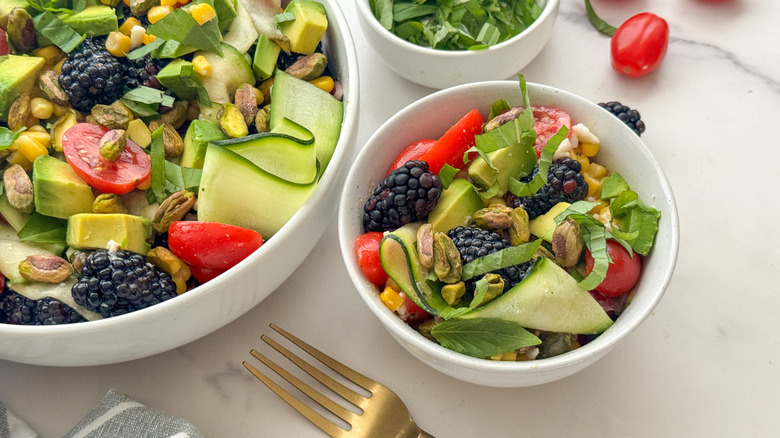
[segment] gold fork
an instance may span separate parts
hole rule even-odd
[[[356,413],[335,402],[282,368],[262,354],[252,348],[250,353],[288,382],[316,402],[351,426],[349,429],[342,428],[296,398],[245,360],[242,364],[258,379],[287,403],[317,426],[332,437],[361,437],[382,438],[387,437],[434,438],[416,425],[402,400],[393,392],[385,386],[366,377],[342,364],[274,324],[270,324],[271,328],[331,369],[369,392],[371,396],[365,396],[345,386],[305,361],[263,333],[261,339],[315,379],[349,402],[360,409],[362,413]]]

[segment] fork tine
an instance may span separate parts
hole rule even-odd
[[[250,352],[251,355],[258,359],[284,379],[313,400],[346,422],[350,422],[355,414],[322,394],[318,391],[278,365],[256,350],[252,349]]]
[[[273,323],[269,326],[286,338],[291,342],[308,353],[333,370],[356,384],[369,391],[372,391],[372,389],[382,385],[335,360],[302,340]]]
[[[263,374],[256,368],[244,360],[243,365],[259,380],[289,405],[318,427],[333,438],[342,437],[346,431],[335,424],[297,399],[272,380]]]

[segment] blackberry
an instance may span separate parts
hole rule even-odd
[[[406,224],[425,219],[436,204],[442,192],[442,186],[439,177],[429,171],[428,163],[422,161],[409,161],[399,168],[391,172],[379,186],[375,188],[372,194],[366,202],[363,209],[363,223],[366,231],[390,231],[398,228]]]
[[[448,237],[453,241],[461,256],[463,266],[479,258],[510,247],[511,243],[497,232],[471,226],[459,226],[447,232]],[[526,262],[521,264],[503,268],[493,272],[501,276],[504,282],[504,291],[512,288],[524,279],[533,262]],[[476,282],[479,278],[467,280],[466,285],[467,292],[470,296],[465,299],[469,300],[472,297]]]
[[[125,79],[125,84],[127,88],[132,89],[142,86],[160,89],[161,87],[156,76],[162,66],[160,61],[152,58],[148,55],[134,60],[130,60],[122,57],[121,61],[125,69],[124,73]]]
[[[296,52],[291,51],[286,53],[283,49],[279,54],[276,64],[277,68],[284,71],[291,65],[301,57],[306,55]],[[315,49],[314,53],[323,53],[323,49],[322,42],[320,42]],[[325,73],[322,74],[325,75]]]
[[[639,136],[645,131],[645,125],[641,118],[640,113],[636,110],[624,105],[617,101],[612,101],[605,103],[599,103],[597,104],[617,117],[627,125]]]
[[[74,323],[87,321],[86,319],[72,308],[66,304],[54,298],[48,297],[36,301],[36,309],[38,324],[43,325],[50,325]]]
[[[29,299],[11,290],[5,290],[0,296],[0,323],[16,324],[23,325],[48,325],[72,323],[86,321],[84,318],[68,305],[54,298],[49,297],[39,300],[35,300]]]
[[[518,197],[510,193],[507,197],[507,201],[513,208],[522,207],[528,212],[529,219],[533,219],[547,212],[558,202],[573,202],[584,199],[588,192],[588,185],[580,172],[582,167],[579,162],[568,157],[553,162],[550,166],[546,184],[532,196]],[[535,169],[530,178],[539,170]]]
[[[87,38],[68,55],[62,65],[59,82],[64,92],[68,95],[71,106],[76,109],[83,112],[89,112],[95,104],[110,104],[122,96],[124,88],[124,68],[120,61],[105,49],[105,38]]]
[[[82,276],[72,289],[73,299],[79,304],[106,317],[118,316],[154,305],[176,296],[176,287],[169,275],[159,270],[141,255],[121,250],[112,253],[106,250],[98,250],[89,254],[82,269]]]

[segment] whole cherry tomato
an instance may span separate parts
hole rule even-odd
[[[630,18],[619,27],[612,36],[611,43],[612,66],[615,71],[634,78],[643,76],[655,70],[661,63],[666,53],[669,39],[669,28],[667,23],[663,18],[651,13],[640,13]]]
[[[117,194],[126,194],[149,179],[151,170],[151,163],[149,157],[142,148],[128,139],[124,149],[116,161],[110,161],[103,158],[100,153],[100,141],[104,134],[110,131],[109,128],[89,123],[78,123],[64,133],[62,139],[62,147],[66,160],[78,175],[88,184],[101,192]]]
[[[607,240],[607,250],[612,261],[609,265],[606,276],[602,282],[595,289],[602,294],[608,297],[616,297],[630,291],[635,286],[639,279],[641,272],[641,263],[640,256],[634,252],[633,256],[621,245],[613,240]],[[590,253],[587,249],[585,253],[586,259],[586,269],[588,274],[593,270],[594,261]]]
[[[205,268],[203,272],[211,274],[215,271],[224,271],[235,265],[248,256],[263,244],[263,240],[260,234],[254,230],[237,226],[214,222],[194,221],[179,221],[171,224],[168,230],[168,243],[170,251],[193,268]]]
[[[389,168],[387,174],[400,167],[408,161],[417,160],[423,155],[429,151],[436,141],[432,139],[423,139],[415,142],[410,145],[397,156]]]
[[[380,232],[367,232],[357,237],[355,247],[358,262],[366,278],[375,285],[380,287],[384,285],[387,280],[388,276],[381,265],[379,257],[379,246],[384,234]]]
[[[475,145],[475,135],[480,134],[482,130],[482,126],[484,119],[478,110],[474,109],[461,118],[458,122],[448,129],[442,137],[424,154],[419,158],[428,163],[430,171],[435,174],[439,173],[445,163],[455,168],[459,169],[464,166],[463,159],[463,154],[470,148]]]

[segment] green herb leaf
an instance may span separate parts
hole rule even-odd
[[[585,245],[590,252],[594,260],[594,265],[591,272],[577,284],[584,290],[592,290],[602,282],[606,275],[609,264],[611,260],[607,251],[606,242],[606,229],[603,224],[591,216],[583,214],[572,214],[568,216],[577,222],[580,227]]]
[[[142,58],[144,56],[152,54],[152,53],[167,42],[161,38],[157,38],[148,44],[143,45],[126,54],[126,58],[130,60],[134,60]]]
[[[548,172],[554,154],[557,149],[568,133],[568,127],[564,125],[559,130],[548,142],[542,151],[539,162],[538,168],[538,172],[530,182],[524,183],[514,178],[510,178],[509,191],[519,197],[531,196],[544,186],[547,180]]]
[[[506,100],[502,99],[498,99],[491,107],[491,110],[489,115],[488,120],[491,120],[497,116],[503,113],[511,108]]]
[[[601,199],[605,200],[615,198],[625,191],[630,189],[627,183],[619,173],[613,172],[612,174],[603,179],[601,195]]]
[[[86,37],[81,35],[66,24],[52,12],[46,11],[33,17],[33,23],[37,33],[43,36],[66,53],[70,52],[78,46]]]
[[[279,14],[278,14],[273,17],[274,22],[277,24],[293,21],[296,19],[294,14],[291,12],[283,12]]]
[[[201,169],[182,167],[176,164],[166,160],[164,164],[165,166],[165,175],[166,181],[170,186],[169,193],[173,193],[177,191],[184,190],[196,191],[199,185],[202,172]]]
[[[463,266],[463,272],[462,276],[463,280],[468,280],[474,277],[499,269],[523,263],[529,261],[534,255],[542,242],[541,238],[537,240],[517,246],[512,246],[476,259],[473,261]]]
[[[166,106],[172,106],[175,100],[174,97],[166,94],[161,90],[144,86],[140,86],[129,91],[122,96],[123,100],[131,101],[150,105],[159,104]]]
[[[580,201],[576,201],[568,207],[562,212],[554,218],[555,223],[557,224],[564,220],[568,216],[572,214],[577,214],[584,215],[600,204],[596,202]]]
[[[616,32],[616,28],[610,25],[597,16],[589,0],[585,0],[586,11],[590,22],[598,31],[608,36],[612,36]]]
[[[64,244],[66,240],[66,223],[59,219],[42,215],[34,211],[17,234],[20,240],[25,242],[45,244],[58,243]]]
[[[4,150],[13,145],[14,142],[16,141],[22,131],[23,132],[27,127],[22,127],[15,131],[13,131],[6,127],[0,126],[0,151]]]
[[[218,25],[218,20],[211,20],[201,25],[196,22],[192,16],[183,9],[179,8],[162,19],[151,25],[147,29],[147,33],[151,34],[168,42],[171,40],[180,42],[183,45],[212,52],[222,56],[222,51],[220,46],[221,34]]]
[[[623,233],[629,233],[631,237],[626,239],[633,250],[642,255],[647,255],[652,247],[655,237],[658,231],[658,225],[661,215],[661,211],[643,204],[635,192],[628,190],[623,192],[611,202],[610,207],[614,225]]]
[[[152,140],[150,147],[151,181],[151,185],[150,189],[156,202],[160,203],[166,198],[165,193],[165,186],[166,182],[165,171],[165,155],[163,139],[163,128],[161,125],[157,130],[153,132],[151,136]]]
[[[391,30],[393,25],[393,0],[369,0],[369,5],[373,15],[377,18],[380,24],[387,30]]]
[[[541,344],[540,340],[535,336],[516,323],[492,318],[477,318],[461,320],[456,319],[444,321],[438,324],[432,329],[431,333],[439,342],[444,347],[460,353],[475,357],[487,357],[515,350],[522,347]]]
[[[438,175],[444,189],[448,188],[450,184],[456,175],[459,170],[445,163],[442,167]]]

